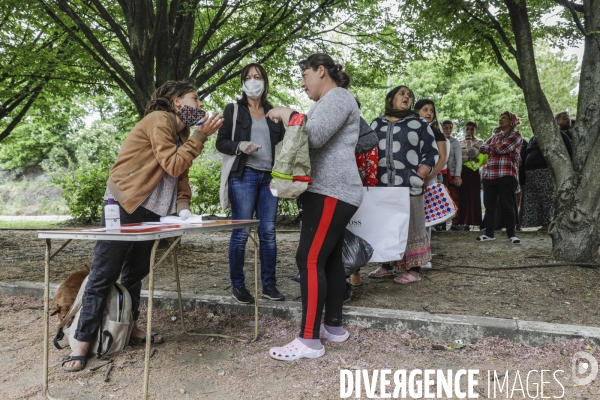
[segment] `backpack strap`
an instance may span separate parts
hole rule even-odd
[[[80,309],[82,305],[82,299],[88,279],[87,276],[82,283],[75,300],[65,317],[58,326],[58,329],[53,341],[54,344],[57,349],[64,349],[58,342],[64,338],[64,334],[63,329],[71,320]]]

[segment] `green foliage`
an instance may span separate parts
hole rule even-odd
[[[449,53],[443,52],[434,57],[409,63],[402,74],[389,76],[389,89],[401,84],[410,87],[415,93],[416,99],[429,98],[435,101],[439,121],[450,119],[455,123],[455,131],[460,131],[469,119],[478,122],[478,137],[489,138],[492,130],[497,125],[499,116],[505,109],[515,113],[522,119],[522,124],[519,128],[525,137],[530,137],[532,132],[528,117],[528,113],[522,91],[498,65],[489,65],[470,62],[471,56],[461,53],[463,67],[457,70],[448,67]],[[538,45],[536,58],[542,86],[548,92],[550,104],[557,111],[567,109],[574,110],[577,100],[577,60],[573,57],[565,57],[563,52],[552,51],[545,45]],[[361,113],[368,122],[383,113],[385,95],[388,91],[387,79],[379,79],[379,87],[358,88],[353,90],[362,104]]]
[[[91,128],[82,129],[78,131],[70,138],[76,148],[74,158],[66,168],[48,161],[44,164],[44,168],[51,173],[54,182],[60,186],[72,216],[79,222],[99,222],[109,171],[116,158],[119,148],[124,136],[124,132],[117,132],[114,126],[102,121],[98,121],[93,124]]]
[[[63,194],[70,212],[74,219],[80,222],[90,222],[99,221],[102,210],[103,198],[109,173],[109,169],[105,166],[99,165],[91,165],[85,168],[79,167],[72,170],[68,170],[56,175],[55,181],[63,190]]]
[[[189,171],[189,181],[192,189],[191,210],[193,214],[216,214],[222,212],[220,205],[219,194],[220,181],[221,159],[220,153],[215,150],[215,140],[210,140],[205,143],[205,147],[202,154],[196,159]]]

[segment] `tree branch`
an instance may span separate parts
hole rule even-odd
[[[574,21],[578,28],[583,34],[584,36],[588,36],[587,31],[581,22],[577,13],[577,11],[584,13],[583,5],[576,4],[571,1],[565,0],[554,0],[559,4],[567,8],[570,12],[572,16]],[[576,6],[581,9],[576,11],[575,7]]]
[[[518,75],[514,72],[506,62],[503,57],[499,48],[493,37],[486,35],[482,36],[487,39],[491,46],[497,58],[498,63],[515,83],[518,87],[522,89],[522,84],[521,80]]]

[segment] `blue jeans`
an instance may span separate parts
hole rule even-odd
[[[228,185],[228,190],[232,211],[232,220],[247,220],[255,218],[261,221],[258,228],[259,246],[259,254],[261,266],[261,279],[263,287],[272,284],[276,284],[276,259],[277,251],[275,221],[277,213],[278,199],[271,194],[269,187],[271,180],[271,173],[246,167],[241,177],[229,178]],[[233,229],[228,252],[231,283],[233,287],[241,287],[245,285],[244,265],[245,249],[248,238],[247,232],[243,229]]]

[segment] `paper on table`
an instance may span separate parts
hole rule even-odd
[[[162,217],[160,218],[160,222],[165,223],[169,223],[190,224],[199,224],[203,222],[202,217],[201,215],[191,215],[193,216],[187,218],[186,220],[182,220],[180,217],[176,216],[170,216]]]

